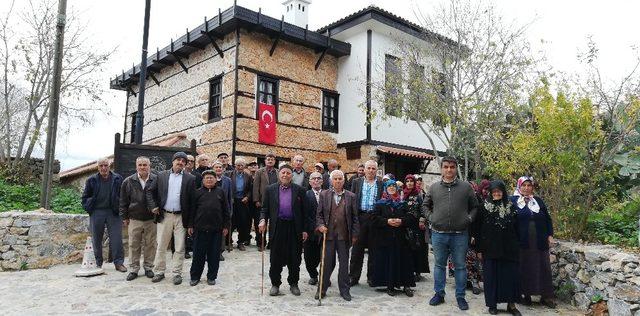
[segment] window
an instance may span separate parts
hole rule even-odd
[[[354,160],[361,159],[361,150],[360,146],[353,146],[351,147],[347,147],[346,150],[346,156],[348,160]]]
[[[401,116],[402,112],[403,99],[402,90],[402,81],[401,62],[399,58],[391,55],[385,55],[385,114],[393,116]]]
[[[338,133],[338,117],[339,95],[325,91],[323,93],[322,116],[322,130],[335,133]]]
[[[258,97],[257,101],[267,104],[274,105],[276,110],[276,121],[278,116],[278,81],[279,80],[262,76],[258,76]],[[256,114],[258,108],[256,106]]]
[[[423,104],[425,101],[426,88],[427,84],[425,76],[425,70],[424,66],[416,63],[412,63],[409,70],[409,80],[408,84],[410,103],[414,106]]]
[[[208,119],[209,121],[216,120],[221,118],[222,91],[221,82],[221,77],[217,77],[209,81],[209,104]]]
[[[444,100],[447,96],[449,92],[447,87],[447,83],[446,76],[444,73],[435,71],[433,73],[433,83],[434,87],[439,93],[440,98],[444,101]]]
[[[131,115],[131,121],[130,128],[131,126],[130,134],[131,138],[130,139],[130,143],[135,143],[135,139],[137,126],[137,122],[136,118],[137,112],[133,112]]]

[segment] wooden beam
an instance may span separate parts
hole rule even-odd
[[[279,42],[281,35],[283,32],[284,15],[282,15],[279,32],[274,41],[270,50],[270,56],[272,56]]]
[[[328,49],[329,48],[325,48],[322,52],[320,56],[315,65],[315,69],[316,71],[319,67],[319,66],[323,59]]]
[[[221,58],[225,58],[223,52],[219,46],[218,46],[214,37],[209,30],[208,21],[206,17],[205,18],[205,31],[201,31],[201,34],[205,35],[209,40],[218,54]],[[221,13],[219,9],[219,15],[218,17],[219,21],[219,25],[220,23]],[[221,37],[219,36],[215,36],[219,38]]]
[[[183,62],[182,63],[181,57],[184,57],[184,55],[180,54],[175,51],[174,50],[174,43],[172,39],[171,42],[170,46],[171,50],[167,52],[169,54],[173,56],[186,73],[188,73],[188,69]]]
[[[160,84],[159,80],[158,80],[152,72],[151,73],[150,71],[149,76],[156,84],[157,85],[159,86]]]
[[[132,86],[127,86],[127,91],[128,91],[135,97],[137,97],[137,95],[133,90],[131,87]]]

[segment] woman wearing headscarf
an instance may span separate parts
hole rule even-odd
[[[381,199],[376,202],[371,219],[372,223],[370,244],[374,251],[373,278],[372,287],[385,287],[388,294],[393,297],[399,287],[409,297],[414,296],[411,287],[415,287],[413,261],[407,235],[407,228],[417,225],[417,219],[407,210],[406,203],[401,200],[395,180],[389,180],[384,183],[384,189]]]
[[[517,212],[518,229],[520,249],[520,288],[524,304],[531,304],[531,295],[541,295],[541,303],[550,308],[555,308],[554,293],[549,255],[549,249],[553,242],[553,229],[552,220],[542,199],[534,194],[534,181],[532,177],[524,176],[518,179],[517,183],[516,194],[511,197],[511,202],[515,205]]]
[[[473,230],[478,258],[482,260],[485,302],[490,314],[494,315],[498,314],[497,303],[507,303],[507,311],[514,315],[521,315],[515,305],[519,292],[519,259],[520,253],[517,229],[517,213],[506,192],[505,184],[498,180],[491,182],[487,189],[490,194],[482,201],[476,222],[476,229]]]
[[[415,175],[410,174],[405,177],[405,184],[402,196],[404,202],[406,203],[408,212],[413,216],[418,219],[418,223],[414,226],[407,228],[410,230],[408,239],[412,253],[414,266],[415,280],[417,282],[424,280],[420,273],[429,273],[428,250],[425,237],[426,225],[426,219],[423,215],[421,208],[423,201],[421,194],[421,190],[416,185]]]

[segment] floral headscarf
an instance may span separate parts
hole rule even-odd
[[[380,200],[377,201],[376,204],[381,204],[388,205],[395,209],[402,205],[404,203],[401,201],[401,197],[400,194],[396,190],[396,194],[392,195],[388,194],[386,189],[390,186],[394,186],[397,190],[397,185],[395,180],[386,180],[388,181],[384,182],[383,188],[383,192]]]
[[[421,193],[421,192],[420,188],[418,188],[416,179],[414,175],[410,174],[406,176],[405,177],[405,185],[403,189],[403,195],[405,199],[412,195],[417,195]],[[408,189],[406,183],[409,179],[413,180],[414,184],[414,185],[413,189]]]
[[[523,195],[520,190],[521,187],[524,182],[529,181],[533,186],[534,182],[533,177],[529,176],[521,176],[517,181],[516,189],[513,195],[518,197],[517,204],[516,204],[519,209],[523,209],[527,206],[531,212],[536,213],[540,212],[540,207],[535,198],[533,194],[526,196]]]

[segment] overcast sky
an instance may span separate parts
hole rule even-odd
[[[535,20],[528,32],[530,40],[535,47],[543,50],[554,71],[576,72],[581,69],[576,57],[579,50],[586,47],[586,38],[590,35],[599,46],[601,71],[612,80],[622,77],[628,70],[634,60],[633,45],[640,46],[640,24],[636,16],[640,10],[640,1],[611,0],[607,1],[563,0],[537,0],[533,1],[495,0],[495,5],[506,19],[524,23]],[[88,22],[86,32],[92,36],[98,46],[107,49],[118,48],[105,69],[103,80],[106,104],[111,109],[112,117],[98,117],[91,127],[73,127],[69,136],[59,136],[56,157],[62,161],[63,170],[113,153],[113,134],[123,130],[123,120],[126,92],[108,89],[110,78],[140,62],[144,0],[116,0],[102,1],[68,0],[68,6],[81,14],[83,20]],[[160,1],[152,1],[149,42],[149,51],[154,52],[156,47],[165,47],[170,41],[185,33],[186,28],[192,29],[201,24],[205,16],[211,17],[217,14],[219,8],[226,9],[233,4],[233,0],[200,0]],[[418,5],[423,12],[429,12],[436,4],[447,0],[349,0],[313,0],[309,13],[309,29],[316,29],[372,4],[410,20],[417,21],[414,12]],[[282,13],[282,0],[238,0],[238,4],[257,11],[260,6],[263,13],[278,18]],[[6,11],[7,1],[1,0],[0,11]]]

